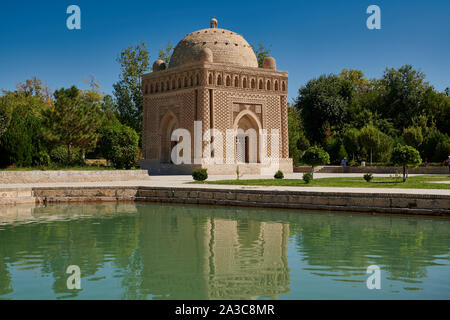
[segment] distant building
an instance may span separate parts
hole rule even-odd
[[[262,68],[258,68],[258,61],[252,48],[242,36],[232,31],[217,28],[217,20],[212,18],[210,28],[193,32],[185,36],[175,48],[168,67],[159,59],[153,65],[153,72],[143,76],[143,160],[140,165],[154,173],[191,173],[192,169],[200,166],[208,169],[209,174],[234,174],[238,164],[242,173],[261,173],[261,169],[270,167],[262,158],[275,154],[279,165],[282,172],[292,172],[292,161],[289,157],[287,102],[288,72],[276,70],[275,58],[265,57]],[[233,150],[233,161],[218,165],[212,164],[202,157],[201,163],[194,164],[194,121],[201,121],[203,132],[211,128],[220,130],[223,134],[223,156],[229,150]],[[257,134],[257,157],[249,157],[249,134],[238,134],[227,147],[225,141],[226,129],[253,129],[258,133],[264,128],[270,134],[274,128],[279,131],[278,153],[271,151],[272,143],[269,138],[267,144],[261,144],[264,136]],[[171,149],[177,142],[171,140],[171,133],[178,128],[188,129],[192,137],[192,164],[175,165],[171,161]],[[209,143],[203,142],[203,149]]]

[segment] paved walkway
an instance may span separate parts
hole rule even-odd
[[[45,183],[23,184],[0,184],[0,189],[41,187],[96,187],[119,186],[139,186],[162,187],[176,187],[180,188],[187,187],[194,187],[209,189],[229,189],[254,190],[298,191],[313,192],[338,192],[361,193],[377,193],[416,194],[445,195],[450,195],[450,190],[446,189],[412,189],[390,188],[354,188],[332,187],[299,187],[277,186],[248,186],[226,185],[196,184],[185,185],[189,182],[193,181],[191,175],[183,175],[181,176],[151,176],[149,180],[139,181],[83,182],[63,183]],[[361,174],[339,174],[315,173],[315,178],[336,177],[361,177]],[[211,181],[229,179],[235,179],[235,175],[211,176],[207,179]],[[271,176],[265,176],[245,175],[240,179],[255,179],[274,178]],[[286,179],[301,179],[302,173],[286,174]],[[388,177],[390,174],[376,174],[373,176]]]

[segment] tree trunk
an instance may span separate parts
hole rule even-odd
[[[372,147],[370,150],[370,164],[372,167]]]
[[[403,182],[407,181],[406,180],[406,166],[403,166]]]
[[[71,164],[72,162],[72,156],[71,145],[70,143],[66,146],[68,147],[67,152],[68,150],[68,163]]]
[[[312,172],[311,170],[312,179],[314,179],[314,168],[312,165]]]

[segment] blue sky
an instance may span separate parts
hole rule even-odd
[[[243,35],[249,43],[257,44],[261,42],[272,49],[271,55],[276,58],[278,69],[290,71],[289,98],[295,98],[299,87],[309,80],[322,74],[336,73],[345,68],[361,69],[369,78],[381,76],[385,68],[410,64],[426,74],[426,79],[440,91],[450,86],[450,0],[410,1],[393,0],[385,1],[366,0],[318,1],[237,1],[233,0],[221,1],[136,1],[55,0],[51,1],[2,1],[0,15],[0,88],[10,90],[15,88],[16,83],[35,76],[45,81],[52,90],[74,84],[82,88],[87,88],[82,79],[91,74],[95,75],[105,93],[112,93],[112,83],[117,81],[120,70],[115,58],[123,48],[143,41],[147,43],[151,56],[151,64],[157,57],[158,51],[170,42],[174,45],[186,34],[209,26],[210,17],[215,16],[219,22],[219,27],[232,30]],[[82,30],[71,30],[66,29],[66,9],[71,3],[81,7]],[[369,30],[366,26],[366,7],[376,3],[381,9],[381,30]]]

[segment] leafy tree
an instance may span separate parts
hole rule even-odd
[[[360,133],[358,129],[354,128],[349,128],[343,132],[343,142],[345,149],[348,153],[352,155],[353,162],[354,160],[355,162],[355,155],[359,153],[360,149],[359,142],[358,138]]]
[[[344,113],[345,107],[351,98],[351,88],[349,82],[340,79],[334,75],[323,75],[318,78],[311,80],[304,86],[299,89],[299,95],[296,102],[296,109],[300,112],[302,122],[304,126],[306,135],[310,142],[325,145],[325,138],[330,126],[334,126],[341,128],[344,123]]]
[[[9,124],[10,119],[8,114],[5,110],[1,110],[0,108],[0,137],[5,133],[9,125]]]
[[[313,178],[314,175],[314,167],[320,165],[325,165],[330,163],[330,159],[329,154],[320,147],[316,146],[314,146],[305,151],[305,152],[302,158],[303,162],[309,165],[311,165],[312,169],[311,174]]]
[[[368,90],[371,84],[369,80],[367,80],[364,74],[361,70],[347,69],[343,69],[339,75],[338,77],[343,80],[344,80],[348,81],[351,85],[353,90],[354,90],[358,93],[362,93]]]
[[[409,127],[404,129],[403,132],[403,136],[404,142],[408,145],[413,147],[417,149],[420,147],[423,141],[422,129],[419,127],[415,127],[411,126]]]
[[[435,128],[432,128],[429,133],[425,139],[423,145],[423,154],[424,158],[426,158],[430,161],[439,162],[443,160],[445,159],[445,154],[443,159],[441,157],[442,155],[437,152],[438,145],[442,144],[445,145],[445,141],[449,139],[449,137],[441,132]]]
[[[94,93],[89,91],[82,92],[74,86],[69,89],[60,89],[55,92],[55,104],[53,109],[44,112],[46,132],[47,137],[57,145],[63,145],[67,147],[68,160],[70,164],[72,160],[72,148],[77,147],[85,150],[89,150],[93,148],[98,137],[97,131],[101,122],[100,103],[100,97]]]
[[[435,150],[434,158],[439,162],[446,160],[450,155],[450,138],[448,138],[444,140],[439,142],[436,147],[436,152]]]
[[[377,128],[372,125],[367,125],[367,126],[361,129],[358,139],[360,145],[370,152],[370,163],[372,166],[372,162],[373,150],[378,147],[379,147],[381,140],[381,136],[380,132]]]
[[[169,65],[170,61],[174,48],[169,42],[166,48],[167,49],[160,49],[158,59],[163,60],[167,67]]]
[[[115,168],[122,169],[129,169],[135,165],[138,152],[138,146],[139,138],[136,132],[131,128],[116,122],[115,124],[111,123],[106,127],[101,130],[100,148],[103,155],[107,160],[111,161]]]
[[[421,104],[426,89],[429,85],[424,81],[425,75],[421,72],[414,70],[411,65],[405,65],[397,69],[393,68],[385,70],[383,77],[380,81],[382,97],[379,109],[383,117],[393,119],[396,128],[402,129],[411,125],[411,120],[416,116],[420,114],[422,109]]]
[[[299,116],[295,109],[289,106],[288,109],[288,122],[289,144],[289,153],[293,160],[294,165],[298,163],[300,159],[300,155],[301,151],[297,148],[297,141],[299,140],[301,132],[300,129],[300,123]]]
[[[257,47],[251,44],[252,49],[253,49],[257,58],[258,63],[258,67],[260,67],[260,69],[263,65],[264,58],[270,56],[271,49],[267,48],[262,44],[261,43],[257,45],[259,46]]]
[[[343,144],[342,139],[342,138],[338,136],[334,136],[330,139],[327,150],[330,156],[330,162],[334,164],[339,164],[341,160],[345,157],[347,157],[347,152]]]
[[[123,50],[117,60],[121,66],[121,74],[118,82],[113,85],[113,93],[115,98],[120,121],[128,126],[133,128],[140,136],[142,129],[142,109],[143,101],[141,77],[143,74],[149,70],[149,53],[144,42],[140,44],[135,46],[136,47],[131,46]]]
[[[405,182],[407,178],[407,167],[415,167],[419,166],[422,162],[419,151],[414,148],[410,146],[406,146],[398,145],[393,151],[391,157],[391,162],[395,165],[399,165],[403,167],[403,182]]]

